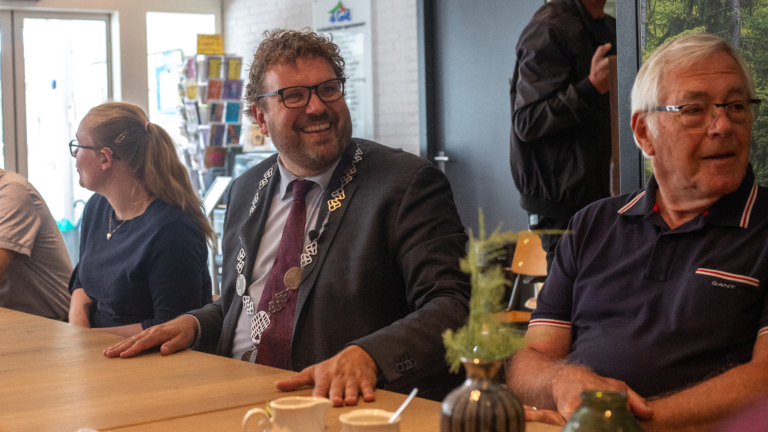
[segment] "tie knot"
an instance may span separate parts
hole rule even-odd
[[[307,180],[298,180],[293,182],[293,200],[298,200],[303,202],[308,192],[311,188],[314,182]]]

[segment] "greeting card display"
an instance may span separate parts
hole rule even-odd
[[[241,72],[242,64],[242,57],[227,57],[225,63],[225,68],[224,77],[229,80],[239,80]]]
[[[198,97],[198,87],[197,82],[193,81],[187,81],[185,84],[185,98],[188,100],[196,100]]]
[[[222,99],[222,93],[224,82],[223,80],[215,79],[208,80],[207,95],[206,99],[210,101],[211,100],[215,100]]]
[[[209,123],[220,123],[224,121],[225,103],[209,103]]]
[[[227,124],[226,143],[228,145],[236,145],[240,144],[241,124],[232,124],[228,125]]]
[[[226,107],[225,122],[230,123],[239,123],[241,108],[242,104],[235,102],[227,102]]]
[[[187,59],[184,65],[184,75],[187,80],[193,80],[197,78],[197,66],[195,58],[193,57]]]
[[[223,146],[224,142],[224,137],[226,130],[226,125],[222,124],[212,124],[210,130],[210,137],[209,146],[218,147]]]
[[[240,100],[241,98],[243,86],[243,80],[226,80],[224,83],[223,93],[222,98],[229,100]]]
[[[206,58],[206,78],[210,80],[211,79],[220,79],[221,77],[223,58],[221,57],[211,56]]]
[[[212,147],[210,146],[205,148],[204,166],[207,168],[221,167],[225,167],[226,157],[226,153],[227,149],[224,147]]]
[[[200,124],[200,118],[198,105],[197,101],[189,101],[185,103],[185,108],[187,124],[196,125]]]

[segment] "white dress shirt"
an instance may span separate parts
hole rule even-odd
[[[247,292],[254,304],[254,309],[258,306],[281,241],[284,226],[291,208],[293,198],[291,181],[303,179],[290,172],[278,158],[278,166],[280,173],[280,182],[278,193],[273,196],[268,217],[260,243],[249,285]],[[315,226],[321,207],[324,194],[333,173],[339,160],[323,172],[318,175],[302,178],[315,182],[305,198],[307,211],[304,235],[304,248],[309,242],[309,233]],[[244,310],[240,314],[233,341],[232,358],[239,359],[248,350],[254,348],[251,338],[251,315]],[[254,361],[256,354],[255,349],[250,358]],[[224,269],[224,271],[232,271],[235,269]]]

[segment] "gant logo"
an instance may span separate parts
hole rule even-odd
[[[728,284],[715,281],[713,281],[711,282],[713,286],[717,286],[730,289],[734,289],[735,287],[736,286],[732,284]]]

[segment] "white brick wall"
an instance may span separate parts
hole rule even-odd
[[[416,6],[415,0],[371,0],[375,137],[376,141],[389,146],[401,149],[419,155],[419,129]],[[248,65],[264,31],[275,28],[289,28],[298,29],[312,26],[311,0],[223,0],[223,22],[225,49],[227,53],[242,55],[245,61],[244,67]]]

